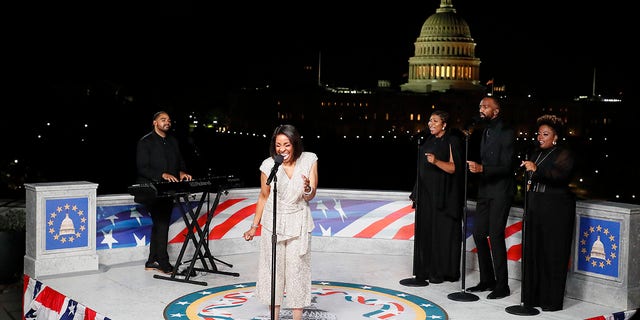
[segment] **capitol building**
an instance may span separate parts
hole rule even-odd
[[[415,54],[409,60],[408,82],[400,86],[403,91],[425,93],[435,91],[459,90],[478,91],[485,90],[479,81],[481,60],[475,56],[475,50],[476,44],[473,39],[468,24],[461,16],[457,14],[451,0],[442,0],[439,8],[423,24],[420,34],[415,43]]]

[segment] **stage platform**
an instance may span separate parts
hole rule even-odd
[[[156,272],[144,270],[144,261],[136,261],[108,267],[101,266],[99,272],[70,274],[64,276],[46,277],[38,280],[113,320],[153,320],[164,319],[164,311],[170,303],[181,297],[200,290],[239,283],[252,282],[256,281],[256,253],[219,256],[224,261],[233,264],[233,269],[222,265],[219,269],[239,273],[240,277],[234,277],[216,274],[200,273],[191,279],[207,282],[207,286],[176,282],[153,278]],[[361,247],[361,254],[344,253],[312,252],[313,280],[324,280],[363,284],[404,292],[424,298],[441,307],[446,313],[449,319],[512,319],[523,318],[506,312],[505,307],[520,304],[520,281],[510,280],[512,294],[507,298],[496,300],[486,300],[487,291],[477,294],[480,300],[472,302],[461,302],[450,300],[447,295],[461,290],[461,282],[434,284],[424,287],[408,287],[400,285],[398,281],[411,275],[411,255],[377,255],[366,254],[369,248]],[[610,307],[567,298],[563,310],[554,312],[541,312],[535,316],[525,316],[525,318],[569,320],[584,319],[611,314],[622,311],[617,308]],[[478,271],[468,270],[465,276],[466,287],[475,285],[478,280]],[[369,245],[375,248],[377,240],[370,240]]]

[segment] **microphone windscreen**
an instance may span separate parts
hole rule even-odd
[[[277,164],[282,164],[283,160],[284,160],[284,156],[283,156],[279,154],[278,154],[274,156],[274,162]]]

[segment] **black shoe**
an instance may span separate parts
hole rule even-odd
[[[173,271],[173,266],[169,263],[168,262],[164,263],[159,263],[156,261],[147,261],[145,264],[145,270],[153,270],[161,272],[167,274],[171,274]]]
[[[466,289],[466,291],[471,292],[481,292],[490,290],[494,290],[495,286],[495,282],[489,283],[485,283],[481,282],[477,285]]]
[[[159,271],[160,270],[160,266],[158,262],[154,261],[147,261],[145,264],[145,270],[155,270]]]
[[[400,284],[406,286],[416,287],[427,286],[429,285],[429,282],[427,280],[420,278],[407,278],[399,281]]]
[[[165,263],[159,263],[160,268],[158,270],[166,274],[170,274],[174,271],[174,267],[168,262],[163,262]]]
[[[508,288],[504,289],[497,289],[491,292],[487,297],[487,299],[500,299],[506,297],[510,295],[510,289]]]

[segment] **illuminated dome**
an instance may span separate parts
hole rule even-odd
[[[402,91],[409,91],[423,93],[435,91],[460,90],[470,90],[477,91],[485,89],[479,83],[479,70],[480,60],[475,57],[475,43],[471,35],[469,27],[465,20],[457,14],[451,0],[441,0],[440,8],[424,22],[420,34],[415,43],[414,56],[409,59],[409,65],[408,82],[401,86]]]
[[[421,30],[420,36],[418,40],[427,41],[464,41],[473,42],[468,25],[456,12],[452,7],[448,9],[440,7],[442,8],[437,9],[437,13],[430,16],[424,23]]]

